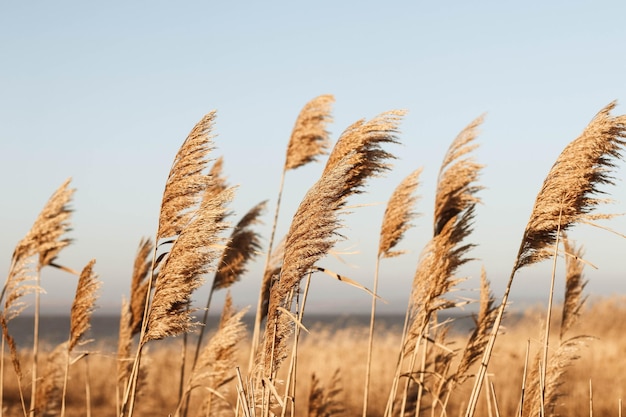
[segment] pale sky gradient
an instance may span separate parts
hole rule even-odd
[[[371,287],[382,212],[393,188],[412,170],[423,166],[417,209],[422,214],[400,245],[408,254],[381,263],[380,295],[390,303],[382,311],[404,310],[420,252],[432,233],[432,212],[436,175],[447,146],[470,121],[485,112],[476,158],[486,166],[481,179],[483,204],[479,208],[471,241],[479,245],[471,254],[479,259],[462,270],[470,278],[463,288],[475,288],[481,265],[485,266],[497,299],[501,296],[536,195],[549,168],[566,144],[577,137],[596,112],[613,100],[618,100],[617,114],[626,113],[626,3],[621,1],[429,2],[415,1],[221,2],[1,2],[0,11],[0,219],[2,226],[0,270],[7,272],[13,247],[26,233],[50,194],[69,176],[77,190],[73,203],[73,245],[60,254],[59,262],[80,270],[93,257],[103,285],[99,302],[102,311],[118,312],[122,297],[128,296],[133,259],[140,238],[155,235],[162,191],[174,155],[193,125],[209,110],[218,110],[214,157],[223,156],[229,182],[240,185],[232,207],[238,218],[263,199],[271,201],[260,231],[267,240],[288,138],[301,107],[319,94],[334,94],[333,143],[350,123],[393,109],[409,110],[401,126],[401,145],[386,148],[399,157],[388,176],[369,181],[368,192],[349,203],[361,205],[346,220],[346,238],[336,249],[359,254],[344,255],[345,265],[330,259],[321,264]],[[626,240],[608,232],[580,226],[570,236],[586,248],[586,258],[600,269],[586,269],[591,295],[625,294],[624,259]],[[309,301],[310,311],[368,311],[370,300],[366,294],[318,274]],[[300,200],[319,175],[324,164],[318,162],[288,173],[277,236],[283,235]],[[551,263],[547,262],[520,272],[512,290],[513,302],[545,301]],[[68,312],[77,280],[67,274],[46,270],[43,275],[44,303]],[[239,307],[256,304],[263,256],[231,291]],[[619,164],[616,187],[606,189],[616,202],[603,211],[626,212],[625,164]],[[626,220],[621,217],[605,224],[626,234]],[[193,297],[203,305],[208,291],[201,290]],[[562,292],[562,264],[557,287]]]

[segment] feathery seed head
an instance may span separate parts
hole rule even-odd
[[[616,160],[621,159],[626,135],[626,115],[612,117],[609,112],[614,109],[616,103],[612,102],[600,111],[589,124],[578,138],[568,144],[557,159],[547,176],[537,197],[528,223],[525,230],[515,266],[514,271],[545,259],[551,256],[551,252],[545,249],[554,246],[557,230],[567,230],[576,223],[610,217],[612,215],[591,213],[598,206],[606,201],[595,196],[601,194],[600,185],[613,184],[611,169],[615,167]]]
[[[294,126],[287,149],[284,171],[298,168],[312,161],[316,161],[318,156],[326,154],[329,144],[329,133],[326,129],[326,125],[332,121],[331,108],[335,98],[331,95],[322,95],[308,102],[301,111]]]

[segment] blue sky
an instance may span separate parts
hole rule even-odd
[[[79,270],[93,257],[102,282],[100,310],[117,312],[123,296],[127,296],[134,254],[141,237],[155,235],[162,189],[174,155],[193,125],[208,111],[218,110],[214,157],[223,156],[229,183],[240,185],[232,209],[240,216],[259,201],[269,199],[269,209],[259,230],[267,240],[289,134],[301,107],[319,94],[334,94],[333,122],[329,127],[334,142],[349,124],[394,108],[409,110],[401,126],[401,145],[387,148],[399,157],[390,173],[369,183],[367,193],[349,202],[356,205],[342,232],[348,237],[336,250],[356,253],[325,261],[321,264],[371,287],[382,212],[393,188],[412,170],[423,166],[417,211],[422,214],[400,245],[408,254],[381,264],[380,295],[389,302],[382,310],[403,310],[420,252],[430,235],[436,174],[446,149],[457,133],[478,115],[487,114],[478,141],[477,160],[486,165],[481,180],[483,205],[479,206],[472,242],[479,244],[472,254],[479,259],[462,270],[469,278],[463,288],[475,288],[481,265],[485,266],[497,298],[502,294],[536,195],[547,172],[565,145],[578,136],[597,111],[613,100],[618,100],[617,114],[626,113],[625,3],[616,1],[438,2],[191,2],[94,2],[3,2],[0,6],[0,169],[1,270],[7,271],[13,247],[27,231],[50,194],[69,176],[77,190],[73,203],[73,243],[58,260]],[[579,226],[570,236],[585,247],[587,259],[599,268],[587,270],[589,295],[625,294],[623,262],[626,240],[605,231]],[[365,293],[316,275],[309,304],[311,311],[367,311],[370,302]],[[304,193],[318,178],[323,165],[318,162],[288,173],[277,235],[284,234]],[[516,279],[511,298],[519,304],[546,298],[550,269],[549,262],[523,270]],[[43,272],[44,299],[50,309],[69,309],[76,278],[54,271]],[[237,306],[256,304],[263,256],[232,290]],[[621,162],[616,172],[618,186],[606,189],[616,202],[603,211],[626,212],[624,168]],[[626,234],[626,221],[621,217],[605,224]],[[207,292],[201,289],[194,298],[202,305]]]

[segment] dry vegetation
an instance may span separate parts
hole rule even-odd
[[[61,416],[235,415],[249,417],[287,416],[410,416],[487,416],[621,415],[623,376],[615,364],[624,357],[626,342],[623,337],[626,312],[621,298],[586,303],[583,251],[564,233],[574,225],[612,217],[595,211],[605,200],[598,198],[602,186],[613,184],[613,171],[625,144],[626,116],[611,116],[615,103],[608,104],[563,151],[548,174],[537,197],[502,299],[494,298],[484,269],[472,332],[459,332],[444,317],[468,303],[454,294],[464,281],[457,271],[471,259],[473,222],[482,187],[478,182],[482,167],[473,157],[482,117],[472,121],[451,143],[439,171],[431,239],[423,249],[410,290],[404,326],[387,330],[375,326],[379,265],[374,268],[375,283],[372,291],[339,272],[325,269],[322,261],[340,239],[349,197],[363,192],[368,180],[389,170],[394,156],[384,146],[400,142],[398,129],[405,112],[393,110],[348,126],[332,148],[326,126],[331,120],[332,96],[325,95],[308,102],[297,119],[288,146],[275,210],[273,227],[267,246],[254,228],[265,211],[266,202],[260,203],[235,222],[228,206],[237,194],[222,174],[222,159],[212,159],[215,112],[208,113],[191,131],[175,157],[165,185],[155,238],[141,239],[129,285],[129,298],[123,304],[116,348],[84,342],[100,286],[95,260],[78,272],[57,262],[61,250],[69,244],[71,190],[67,181],[54,193],[25,237],[17,244],[1,295],[2,363],[0,386],[2,415]],[[373,297],[370,326],[335,329],[302,326],[311,274],[322,272]],[[67,341],[50,350],[40,349],[38,316],[42,274],[51,266],[79,276]],[[509,290],[518,270],[549,259],[566,264],[564,281],[566,289],[563,306],[552,307],[553,289],[547,307],[528,310],[520,321],[508,311]],[[402,255],[396,246],[415,220],[419,172],[417,168],[391,194],[380,229],[378,260]],[[228,295],[218,326],[205,329],[207,314],[214,291],[226,290],[241,279],[250,261],[265,252],[254,327],[247,332],[241,320],[246,311],[236,311]],[[274,241],[285,175],[290,171],[329,155],[320,179],[311,186],[294,215],[288,233],[278,244]],[[35,293],[33,347],[17,346],[8,324],[23,311],[25,295]],[[192,304],[192,293],[208,281],[211,291],[205,306]],[[177,343],[166,342],[178,335]]]

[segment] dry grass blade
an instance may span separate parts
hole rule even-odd
[[[514,270],[543,260],[551,256],[549,248],[555,245],[557,229],[565,231],[578,222],[611,217],[611,215],[590,213],[599,205],[607,201],[594,196],[602,193],[599,189],[599,185],[614,184],[610,171],[615,165],[615,161],[622,158],[621,153],[625,144],[626,130],[626,115],[612,117],[609,112],[614,109],[616,103],[612,102],[600,111],[584,130],[579,137],[566,146],[549,172],[537,197],[523,237]]]
[[[207,156],[213,147],[211,132],[217,112],[213,111],[206,115],[194,126],[176,155],[165,185],[161,206],[157,236],[157,240],[179,235],[194,216],[194,211],[190,209],[197,205],[200,201],[210,178],[203,173],[207,162]]]
[[[318,156],[326,154],[329,145],[329,133],[326,129],[326,125],[332,121],[331,111],[334,98],[332,95],[321,95],[308,102],[301,111],[296,121],[288,144],[284,171],[295,169],[316,160]]]
[[[342,401],[338,398],[343,391],[340,380],[339,368],[334,373],[328,387],[324,387],[314,373],[311,375],[311,386],[309,394],[308,413],[308,417],[329,417],[342,415],[346,411]]]
[[[74,300],[71,308],[70,325],[70,336],[68,350],[71,351],[77,344],[90,327],[91,316],[95,307],[95,303],[97,299],[97,292],[101,284],[93,270],[93,266],[95,263],[95,258],[87,264],[80,275]]]
[[[247,263],[256,257],[262,249],[260,235],[250,227],[261,222],[259,219],[265,209],[267,202],[265,201],[253,207],[238,223],[233,230],[228,244],[223,253],[216,272],[213,283],[213,289],[216,290],[226,288],[238,281],[245,272]]]
[[[476,185],[482,165],[476,163],[472,157],[464,157],[478,146],[474,141],[478,134],[478,126],[483,122],[483,117],[479,117],[462,130],[449,147],[439,171],[435,201],[434,216],[434,235],[438,234],[447,222],[469,207],[481,201],[475,194],[484,187]]]
[[[582,297],[583,291],[587,283],[583,276],[584,263],[580,260],[583,256],[583,249],[576,246],[563,234],[563,242],[565,254],[566,268],[565,296],[564,300],[560,333],[560,338],[563,339],[565,334],[577,320],[587,297]]]
[[[359,289],[365,292],[371,296],[375,298],[380,298],[376,294],[367,288],[356,281],[348,277],[344,276],[322,267],[315,267],[312,269],[321,272],[337,280],[338,281],[343,282],[349,285]]]
[[[202,276],[209,271],[209,264],[217,259],[219,252],[220,234],[227,226],[223,221],[226,210],[225,205],[232,200],[234,189],[227,189],[216,197],[203,199],[201,204],[191,221],[182,231],[175,241],[167,258],[159,271],[156,281],[155,290],[149,312],[147,324],[148,328],[141,342],[142,344],[150,340],[159,339],[188,331],[192,325],[191,311],[186,307],[189,305],[191,293],[204,283]]]
[[[419,175],[423,169],[419,168],[410,174],[396,187],[387,204],[382,223],[379,243],[378,256],[384,258],[388,258],[400,255],[402,251],[392,251],[402,238],[407,230],[411,227],[410,221],[418,215],[413,210],[418,197],[414,195],[415,191],[419,184]]]

